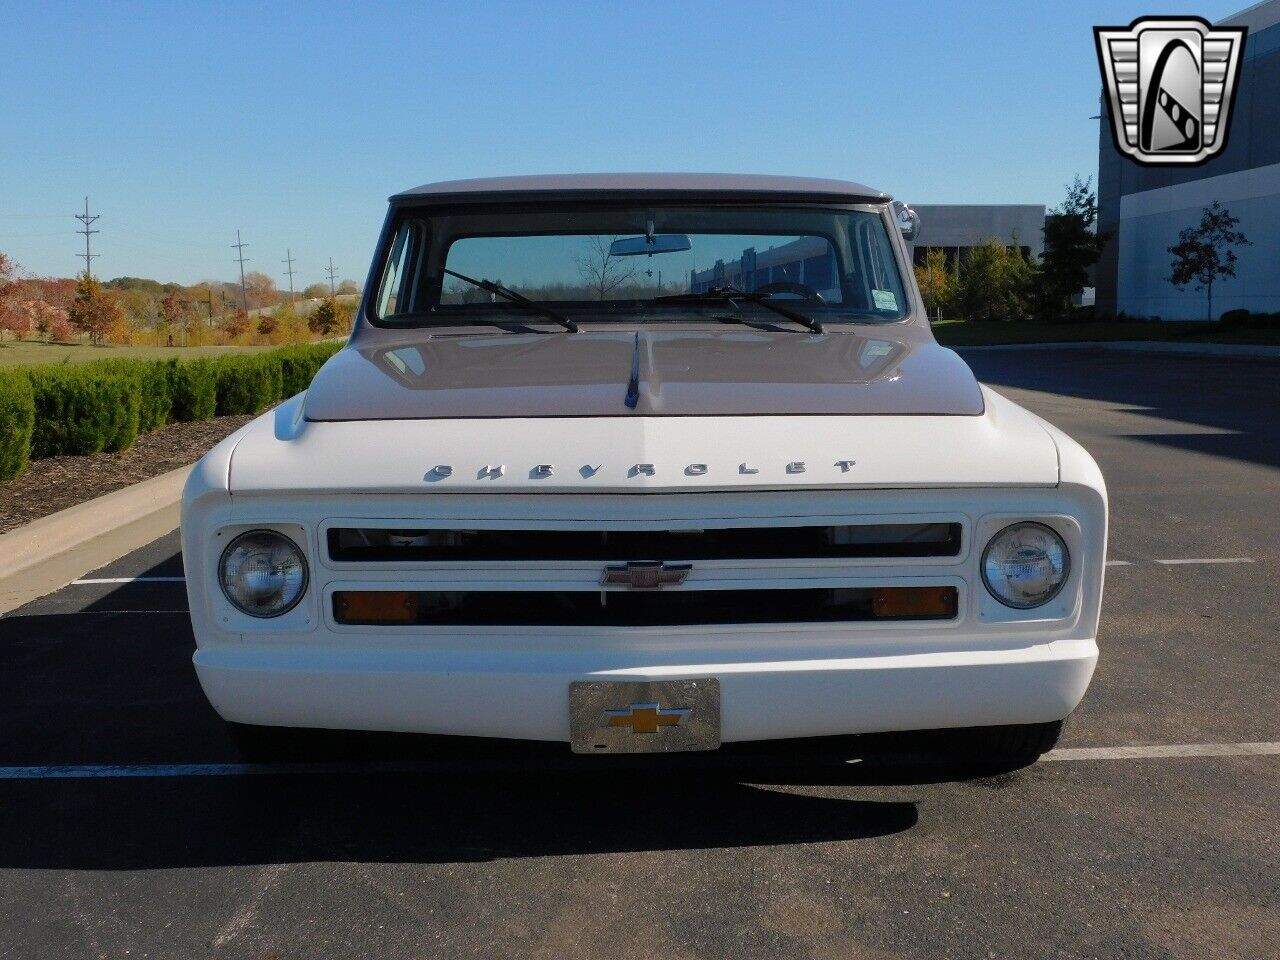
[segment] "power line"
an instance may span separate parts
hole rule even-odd
[[[85,273],[86,277],[91,277],[91,260],[98,255],[91,254],[91,235],[101,232],[92,228],[92,224],[99,219],[100,215],[89,215],[89,197],[85,196],[85,214],[77,214],[73,216],[83,224],[83,229],[76,231],[76,233],[85,235],[85,253],[77,255],[86,260],[86,268]]]
[[[294,272],[292,265],[294,261],[291,255],[291,250],[287,248],[287,254],[285,260],[281,261],[287,264],[287,272],[289,280],[290,301],[291,305],[295,301],[293,280]]]
[[[231,246],[238,251],[238,256],[235,261],[239,263],[240,273],[240,279],[242,294],[242,308],[247,315],[247,293],[245,281],[244,264],[247,260],[243,255],[243,248],[248,245],[242,242],[239,229],[237,229],[237,243]]]
[[[332,258],[330,256],[327,271],[331,288],[331,296],[336,296],[335,282],[336,269],[333,264]]]

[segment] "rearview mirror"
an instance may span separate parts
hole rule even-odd
[[[618,257],[636,256],[685,251],[691,250],[691,239],[686,235],[656,235],[629,237],[616,240],[611,243],[609,252],[611,256]]]
[[[905,240],[909,242],[914,242],[919,238],[920,224],[920,218],[916,212],[903,202],[894,200],[892,204],[894,218]]]

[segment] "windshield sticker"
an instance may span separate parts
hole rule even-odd
[[[891,310],[896,311],[898,307],[896,296],[892,291],[873,289],[872,291],[875,308],[881,310]]]

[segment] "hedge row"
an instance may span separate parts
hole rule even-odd
[[[186,361],[105,360],[79,365],[0,369],[0,482],[11,480],[24,470],[29,458],[114,452],[130,448],[138,434],[162,427],[168,423],[206,420],[215,416],[255,414],[305,389],[321,366],[341,346],[337,343],[285,347],[265,352]]]

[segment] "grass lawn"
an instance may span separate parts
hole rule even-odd
[[[1218,323],[1172,322],[1111,322],[1103,321],[1050,323],[1034,321],[1006,321],[980,322],[944,320],[931,325],[936,340],[943,345],[953,347],[1007,344],[1103,341],[1171,341],[1191,343],[1220,343],[1280,345],[1280,327],[1254,329],[1224,326]]]
[[[162,359],[173,358],[190,359],[216,356],[228,353],[255,352],[272,348],[264,346],[217,346],[195,347],[133,346],[108,345],[94,346],[87,343],[54,343],[30,340],[18,341],[7,340],[0,344],[0,366],[28,366],[86,362],[103,359]]]

